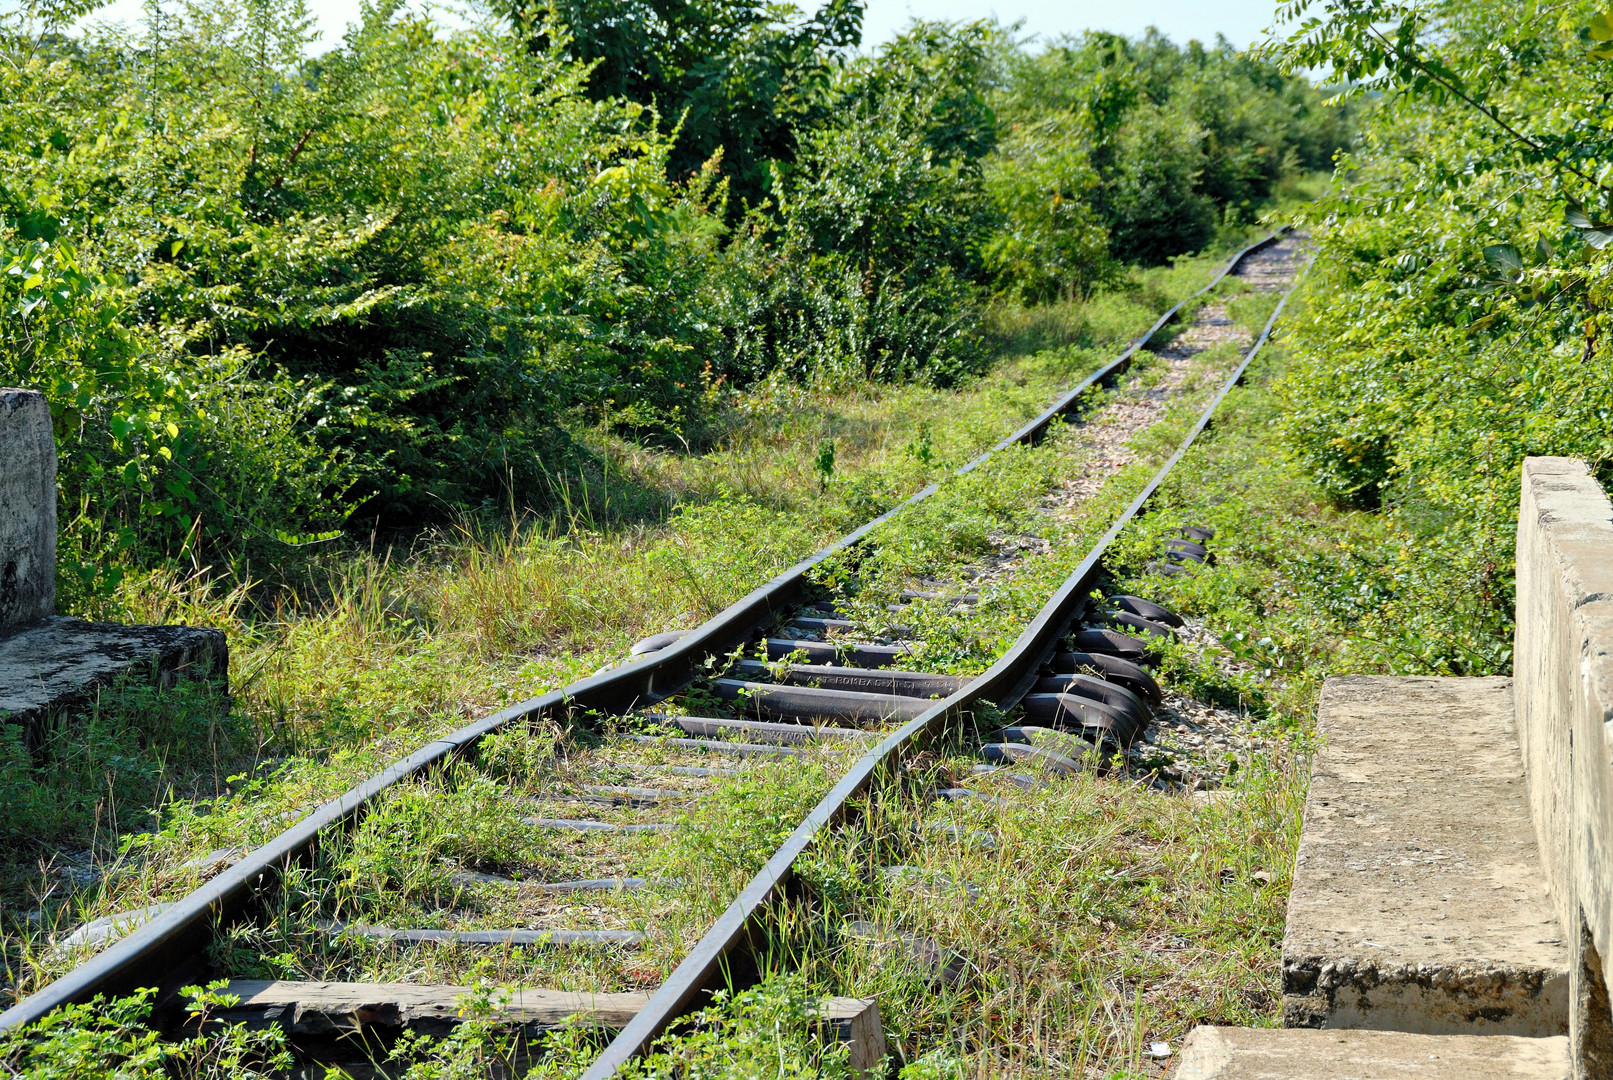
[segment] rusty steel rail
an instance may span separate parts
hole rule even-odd
[[[37,1021],[58,1007],[155,986],[160,998],[195,978],[214,935],[259,904],[289,868],[313,854],[325,829],[351,827],[384,792],[398,783],[441,768],[473,750],[483,737],[513,724],[573,710],[622,712],[672,696],[699,675],[704,658],[730,652],[802,596],[811,569],[860,542],[882,523],[940,490],[939,481],[793,566],[654,655],[608,670],[507,708],[437,739],[326,803],[88,961],[0,1013],[0,1033]],[[686,1009],[743,937],[756,911],[789,877],[794,860],[822,827],[843,815],[846,802],[890,755],[930,737],[936,718],[955,718],[980,700],[1015,700],[1023,694],[1057,623],[1069,622],[1083,594],[1073,577],[1004,658],[966,688],[899,729],[863,758],[799,827],[633,1021],[607,1049],[587,1075],[606,1076],[643,1048]],[[1210,291],[1249,256],[1273,244],[1290,231],[1285,227],[1238,252],[1196,293],[1170,309],[1118,357],[1086,377],[1034,419],[952,474],[963,476],[1004,448],[1034,443],[1092,387],[1125,371],[1134,356],[1190,302]],[[1085,564],[1094,567],[1120,523]]]

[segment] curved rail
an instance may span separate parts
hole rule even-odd
[[[652,656],[607,671],[509,707],[437,739],[328,802],[103,951],[0,1014],[0,1033],[36,1021],[58,1007],[155,985],[166,993],[192,980],[212,935],[253,908],[286,870],[315,851],[323,830],[353,825],[368,806],[395,784],[444,766],[473,749],[483,737],[515,723],[573,709],[621,711],[667,698],[694,679],[704,658],[732,650],[801,596],[809,572],[823,561],[863,541],[876,527],[940,489],[938,481],[785,571]],[[642,1049],[686,1008],[741,939],[754,912],[788,877],[793,861],[824,825],[844,814],[846,802],[894,752],[930,737],[937,717],[957,718],[976,700],[1011,701],[1023,694],[1031,642],[1042,651],[1076,612],[1082,593],[1073,577],[1002,660],[970,685],[899,729],[861,760],[802,824],[586,1075],[605,1076]],[[1290,231],[1286,226],[1236,253],[1203,288],[1170,309],[1114,360],[1084,378],[1036,418],[951,474],[963,476],[1004,448],[1035,442],[1092,387],[1123,372],[1137,353],[1190,302],[1207,293],[1251,255],[1277,242]],[[1117,525],[1088,562],[1095,568]]]
[[[877,774],[944,736],[975,705],[986,701],[1006,710],[1019,702],[1072,622],[1079,618],[1109,547],[1128,524],[1143,513],[1147,503],[1210,422],[1221,402],[1242,380],[1250,363],[1266,344],[1292,290],[1281,298],[1254,345],[1208,404],[1175,452],[1160,468],[1000,659],[966,686],[902,726],[865,754],[799,825],[634,1018],[596,1060],[581,1080],[607,1080],[693,1006],[702,993],[719,985],[735,951],[746,948],[766,906],[779,895],[793,875],[794,865],[823,830],[848,818],[851,800],[868,786]]]

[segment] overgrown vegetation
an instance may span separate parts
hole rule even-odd
[[[554,798],[609,762],[589,750],[589,737],[548,730],[497,735],[468,763],[433,781],[398,786],[351,838],[332,840],[314,868],[293,874],[268,920],[232,934],[218,949],[221,968],[239,976],[328,979],[363,978],[597,989],[655,985],[828,785],[834,773],[802,762],[722,785],[690,812],[695,829],[636,854],[560,840],[522,822],[523,809],[539,797]],[[105,910],[128,910],[193,888],[205,853],[240,849],[274,832],[375,760],[352,757],[323,763],[284,763],[275,775],[214,799],[178,801],[165,811],[154,833],[131,839],[94,891],[47,900],[48,923],[79,921]],[[989,506],[976,506],[979,481],[950,484],[936,511],[889,531],[874,559],[892,560],[891,581],[916,569],[942,572],[980,554],[970,535],[1053,528],[1073,553],[1082,534],[1102,525],[1147,470],[1130,469],[1067,530],[1030,512],[1059,481],[1081,476],[1088,466],[1071,431],[1034,450],[1006,455],[989,467],[998,492]],[[530,902],[453,879],[463,869],[548,879],[640,874],[668,883],[652,891],[583,903],[587,925],[642,927],[655,933],[640,951],[417,949],[330,935],[323,921],[419,926],[523,925],[536,914]],[[777,1019],[773,1006],[716,1021],[699,1047],[677,1043],[645,1066],[675,1070],[678,1062],[705,1061],[719,1073],[750,1045],[772,1045],[776,1032],[753,1027],[758,1016]],[[493,1026],[471,1024],[443,1045],[405,1045],[399,1055],[424,1076],[454,1059],[475,1075],[509,1048]],[[1019,602],[1035,604],[1060,569],[1032,558],[985,624],[996,630],[1016,622]],[[43,935],[33,937],[16,976],[25,987],[73,962],[73,951],[48,949]],[[847,952],[871,965],[865,976],[832,969],[822,978],[897,980],[909,994],[922,994],[923,983],[887,966],[880,949]],[[944,1044],[910,1067],[914,1076],[951,1075],[962,1051]],[[786,1026],[816,1069],[834,1070],[809,1026]],[[898,809],[880,826],[881,844],[903,846],[909,819]],[[557,1064],[588,1053],[594,1043],[581,1035],[550,1048]],[[909,542],[953,521],[968,527],[940,531],[960,542],[914,547]],[[929,1030],[923,1022],[902,1020],[904,1054]],[[1158,364],[1145,358],[1135,372],[1140,387],[1156,380]],[[794,931],[817,932],[819,915],[786,922]],[[931,439],[931,456],[951,458],[955,444]],[[1155,460],[1166,441],[1156,436],[1138,451]],[[1203,356],[1208,367],[1224,366],[1232,359],[1223,351]],[[867,899],[862,888],[842,897],[847,903]]]
[[[108,690],[85,731],[1,753],[7,993],[26,993],[72,962],[50,935],[92,917],[182,895],[219,863],[464,717],[579,678],[651,631],[694,624],[794,560],[941,476],[1008,432],[1200,283],[1214,260],[1348,140],[1349,113],[1323,109],[1309,82],[1230,49],[1096,35],[1031,48],[992,24],[919,24],[868,56],[853,53],[861,7],[837,2],[804,19],[758,4],[642,5],[645,21],[615,20],[613,5],[514,6],[456,34],[383,3],[331,51],[311,56],[307,12],[292,0],[151,5],[141,27],[65,32],[80,8],[24,6],[0,30],[0,383],[40,387],[51,399],[63,461],[62,602],[73,613],[222,625],[231,633],[233,702]],[[517,802],[573,780],[550,753],[576,732],[494,741],[459,772],[396,789],[363,827],[290,877],[268,919],[219,943],[222,968],[278,978],[385,977],[589,987],[653,985],[831,777],[827,768],[727,786],[691,815],[720,825],[631,868],[680,883],[676,919],[664,889],[598,904],[605,925],[665,925],[636,959],[608,950],[415,953],[311,931],[309,919],[429,921],[449,903],[471,921],[509,925],[509,900],[453,879],[459,871],[587,873],[598,853],[536,833]],[[1045,452],[1008,456],[892,535],[874,558],[868,604],[915,572],[948,572],[996,532],[1035,528],[1026,508],[1063,475]],[[806,1015],[822,986],[809,980],[722,1002],[699,1038],[644,1063],[645,1075],[716,1075],[737,1059],[783,1074],[836,1075]],[[75,1030],[72,1052],[175,1075],[209,1075],[214,1057],[254,1070],[277,1049],[229,1037],[141,1058],[140,1002],[122,1002],[113,1024]],[[999,1030],[963,998],[937,1013],[896,989],[892,1024],[912,1078],[953,1075],[975,1050],[942,1032]],[[977,670],[1064,564],[1052,560],[969,630],[940,608],[922,613],[938,668]],[[487,1070],[503,1051],[493,1028],[467,1023],[447,1042],[402,1047],[419,1080]],[[1103,1007],[1094,969],[1066,964],[1092,941],[1085,924],[1061,939],[1055,960],[1076,1010]],[[883,987],[893,979],[878,954],[851,950],[812,980]],[[1059,917],[1086,917],[1086,878],[1038,864],[1008,891],[1075,888]],[[993,979],[1031,970],[1030,941],[1006,923],[987,934],[1010,961]],[[1094,781],[1038,826],[1090,819],[1112,794]],[[1127,821],[1176,843],[1194,827],[1126,802]],[[1269,928],[1272,901],[1251,892],[1214,917]],[[1274,773],[1268,849],[1280,858],[1286,780]],[[551,1047],[556,1069],[590,1051],[586,1035],[572,1032]],[[1137,481],[1129,472],[1092,502],[1093,523]],[[1197,917],[1165,895],[1149,925]],[[1123,1040],[1093,1058],[1116,1062],[1137,1048]],[[1231,697],[1257,686],[1202,676]],[[39,1042],[2,1048],[25,1065]],[[1092,521],[1056,533],[1075,547]]]
[[[1152,322],[1158,311],[1201,285],[1220,255],[1138,275],[1135,291],[1003,319],[1024,340],[1064,340],[1066,344],[1009,362],[961,392],[913,386],[808,391],[777,380],[748,395],[732,432],[719,448],[697,455],[660,450],[596,432],[591,446],[613,463],[606,492],[576,493],[576,512],[565,529],[539,522],[501,534],[431,535],[411,553],[332,562],[325,597],[285,604],[270,620],[210,588],[206,576],[166,574],[128,579],[102,613],[136,621],[222,624],[232,638],[232,707],[203,693],[173,698],[130,687],[106,693],[96,713],[65,726],[32,757],[17,746],[0,775],[10,810],[0,900],[5,905],[9,982],[20,990],[59,970],[64,957],[47,957],[50,936],[85,921],[183,894],[212,864],[206,856],[261,844],[316,805],[464,719],[581,678],[650,632],[696,624],[791,563],[995,443]],[[339,877],[397,881],[399,902],[432,895],[446,871],[389,855],[384,828]],[[1034,501],[1052,477],[1080,473],[1057,440],[1039,455],[1012,455],[1010,489]],[[663,527],[621,528],[615,503],[670,497],[685,506]],[[428,847],[458,825],[404,812],[397,822],[432,825],[417,838]],[[714,902],[739,868],[704,867],[699,877]],[[991,529],[1023,520],[1011,499],[1002,518],[973,527]],[[818,467],[818,451],[827,441],[837,448],[827,477]],[[288,950],[284,942],[250,950],[273,956]],[[952,515],[968,519],[971,508],[951,498]],[[530,756],[544,758],[546,743],[530,738]],[[938,551],[947,566],[967,550]],[[487,831],[465,828],[454,843]]]
[[[65,595],[106,595],[122,571],[180,558],[293,579],[311,540],[476,515],[554,511],[569,484],[604,467],[581,433],[596,430],[709,446],[745,389],[772,375],[822,382],[915,379],[942,387],[976,377],[1002,348],[980,326],[995,289],[1030,299],[1085,295],[1133,262],[1152,263],[1205,246],[1222,226],[1243,227],[1286,181],[1326,163],[1345,133],[1308,84],[1228,49],[1089,37],[1030,52],[995,25],[920,24],[867,57],[854,54],[861,7],[837,2],[804,21],[746,2],[664,12],[640,25],[584,4],[515,10],[454,34],[391,3],[374,6],[334,49],[310,55],[311,22],[298,0],[201,1],[154,7],[136,29],[62,30],[85,5],[25,4],[0,27],[0,263],[5,312],[0,379],[50,393],[63,457]]]
[[[1510,667],[1512,552],[1522,457],[1555,454],[1583,457],[1605,473],[1613,452],[1613,380],[1608,379],[1607,252],[1613,197],[1605,173],[1613,149],[1606,130],[1610,17],[1593,3],[1323,3],[1285,4],[1287,14],[1307,16],[1281,54],[1295,66],[1327,65],[1381,99],[1365,113],[1361,145],[1341,161],[1340,182],[1310,215],[1319,254],[1307,288],[1310,313],[1294,327],[1299,360],[1284,385],[1281,424],[1286,444],[1331,497],[1349,505],[1386,510],[1385,534],[1364,547],[1347,572],[1359,578],[1361,613],[1386,605],[1420,631],[1391,662],[1396,671],[1450,674],[1506,673]]]

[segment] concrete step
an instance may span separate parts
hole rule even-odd
[[[1499,678],[1352,677],[1330,678],[1323,689],[1317,724],[1322,744],[1314,762],[1282,950],[1284,1027],[1362,1028],[1429,1034],[1552,1036],[1567,1032],[1569,955],[1547,893],[1515,731],[1510,680]]]
[[[1191,1031],[1179,1057],[1174,1080],[1567,1080],[1572,1074],[1567,1037],[1536,1038],[1496,1035],[1431,1035],[1385,1031],[1334,1031],[1238,1028],[1202,1026]]]
[[[89,706],[99,689],[124,678],[168,689],[180,681],[209,680],[217,685],[221,694],[227,693],[228,649],[222,630],[184,626],[137,626],[83,621],[75,618],[49,617],[0,638],[0,714],[9,723],[23,724],[31,741],[48,716]]]

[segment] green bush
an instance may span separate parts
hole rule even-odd
[[[1343,503],[1385,510],[1406,541],[1377,577],[1387,606],[1452,576],[1464,581],[1456,607],[1474,638],[1449,665],[1454,669],[1504,671],[1510,645],[1512,564],[1521,461],[1530,454],[1579,456],[1604,472],[1613,455],[1613,383],[1607,378],[1606,239],[1596,224],[1607,219],[1605,182],[1589,163],[1607,160],[1607,134],[1575,118],[1600,110],[1613,78],[1584,15],[1565,7],[1534,9],[1496,2],[1408,5],[1313,3],[1315,19],[1289,42],[1286,59],[1295,66],[1331,65],[1360,91],[1383,92],[1366,117],[1358,151],[1340,160],[1340,182],[1310,215],[1317,258],[1304,289],[1305,313],[1292,327],[1297,358],[1281,384],[1283,442],[1329,496]]]
[[[1008,132],[1007,142],[1025,146],[1020,161],[1046,160],[1048,168],[1074,176],[1083,162],[1092,172],[1088,201],[1116,259],[1148,265],[1203,248],[1222,224],[1250,224],[1287,175],[1331,168],[1333,155],[1350,143],[1353,120],[1350,110],[1324,107],[1323,97],[1306,79],[1283,74],[1273,61],[1237,52],[1222,38],[1210,49],[1195,41],[1180,48],[1153,29],[1138,41],[1098,32],[1060,40],[1041,53],[1010,52],[999,113]],[[1084,219],[1071,218],[1075,234],[1090,228]],[[1047,194],[1067,198],[1066,192],[1048,186]]]
[[[284,1032],[278,1028],[251,1032],[242,1024],[181,1040],[166,1039],[146,1025],[154,990],[146,989],[124,998],[107,999],[98,996],[86,1003],[60,1007],[37,1022],[0,1035],[0,1067],[6,1075],[31,1080],[77,1080],[113,1076],[123,1080],[253,1080],[281,1075],[293,1064]],[[222,980],[207,987],[186,987],[182,992],[192,999],[192,1014],[204,1017],[216,1008],[238,1003],[239,999],[221,994]]]
[[[1222,222],[1247,220],[1277,182],[1330,148],[1298,83],[1231,51],[1095,36],[1032,55],[994,24],[917,23],[869,57],[850,56],[862,9],[838,2],[802,24],[738,1],[628,27],[594,4],[511,5],[512,21],[451,33],[391,2],[372,6],[334,49],[309,57],[310,19],[296,0],[204,0],[150,13],[138,29],[65,30],[65,9],[31,0],[0,20],[0,378],[48,393],[64,455],[64,596],[73,606],[110,592],[122,567],[180,558],[282,568],[295,548],[353,529],[412,530],[431,520],[547,507],[573,473],[595,467],[574,434],[597,423],[647,437],[704,430],[728,387],[778,375],[833,384],[870,379],[959,383],[992,359],[980,328],[995,288],[1027,303],[1084,295],[1117,277],[1117,259],[1158,260],[1205,245]]]

